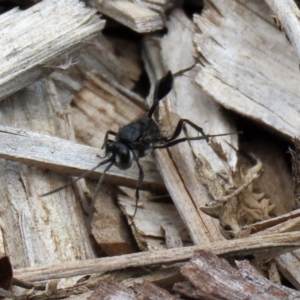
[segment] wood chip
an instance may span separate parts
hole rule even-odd
[[[155,270],[151,269],[150,273],[146,275],[134,278],[130,278],[121,282],[127,286],[132,286],[136,283],[140,283],[144,281],[145,280],[156,284],[169,290],[173,285],[175,282],[182,281],[183,279],[182,275],[180,273],[180,267],[183,263],[180,263],[169,266],[164,265]]]
[[[1,158],[0,165],[1,174],[0,191],[1,204],[5,209],[1,214],[1,218],[6,228],[2,228],[5,252],[9,254],[12,264],[16,267],[29,267],[35,265],[41,265],[45,263],[59,263],[95,257],[89,237],[85,229],[83,215],[80,205],[75,199],[74,194],[71,189],[66,189],[63,193],[52,195],[46,198],[41,198],[40,195],[54,186],[66,183],[66,178],[48,171],[44,171]],[[1,135],[8,128],[13,130],[6,134],[6,138],[1,138],[3,142],[1,149],[10,152],[13,157],[16,153],[14,149],[18,148],[23,158],[35,155],[35,151],[39,152],[38,142],[39,132],[59,135],[65,138],[69,136],[70,129],[67,115],[60,114],[61,110],[59,106],[53,86],[46,80],[41,80],[25,88],[18,93],[0,102],[1,108]],[[36,130],[31,136],[36,139],[37,144],[24,144],[20,141],[13,140],[15,136],[28,141],[25,131]],[[76,278],[61,282],[62,286],[73,283]],[[4,125],[14,125],[25,129],[12,128]],[[48,152],[51,148],[48,143]],[[47,160],[46,155],[42,160]],[[40,152],[40,158],[44,157]]]
[[[56,71],[50,75],[53,80],[65,106],[71,102],[84,85],[84,80],[91,81],[85,76],[92,72],[97,72],[102,81],[106,82],[116,90],[130,98],[138,99],[139,97],[130,91],[135,86],[141,75],[141,59],[139,53],[139,44],[120,38],[106,36],[99,34],[89,42],[87,42],[84,50],[76,57],[68,55],[66,59],[75,61],[68,69],[62,69],[60,65],[50,67]],[[72,119],[77,125],[77,118]],[[102,83],[98,88],[104,88]],[[104,125],[106,118],[102,119]],[[101,119],[101,111],[99,111],[99,115]],[[71,112],[73,113],[73,108]]]
[[[298,60],[292,48],[286,41],[284,36],[275,28],[249,9],[237,2],[226,3],[218,0],[213,2],[209,1],[201,16],[196,16],[194,20],[197,30],[194,40],[201,63],[200,70],[196,79],[196,84],[204,91],[222,105],[267,127],[275,130],[286,137],[292,137],[299,134],[300,126],[300,120],[297,115],[300,108],[298,98],[298,83],[300,79]]]
[[[132,228],[135,238],[140,249],[143,250],[165,249],[167,246],[166,233],[161,229],[164,227],[171,229],[176,233],[176,238],[177,242],[174,241],[175,237],[171,238],[174,244],[183,243],[186,245],[191,245],[191,240],[189,234],[176,209],[173,203],[163,203],[155,202],[145,193],[141,192],[138,209],[134,218],[132,219],[136,204],[135,197],[130,198],[119,195],[118,197],[119,205],[128,217],[128,221]]]
[[[295,288],[299,290],[300,288],[300,273],[299,269],[300,263],[300,251],[295,251],[293,252],[284,254],[276,258],[275,259],[276,264],[278,269],[284,276],[286,278],[290,281]]]
[[[300,33],[299,24],[300,12],[294,0],[266,0],[266,2],[273,11],[276,17],[280,22],[282,27],[290,42],[293,46],[297,54],[299,61],[300,57],[300,43],[298,38]]]
[[[0,100],[16,91],[53,71],[53,69],[44,67],[44,65],[57,64],[66,57],[66,54],[73,54],[83,47],[85,42],[89,40],[104,27],[105,22],[98,17],[95,10],[85,7],[83,3],[77,0],[49,0],[43,1],[24,11],[15,8],[0,16],[0,28],[1,61]]]
[[[138,299],[157,299],[174,300],[179,299],[165,290],[147,281],[142,281],[144,282],[134,284],[133,287],[134,290]]]
[[[100,12],[112,18],[135,31],[142,33],[144,33],[158,30],[163,28],[163,23],[161,15],[143,6],[127,1],[118,0],[110,1],[102,0],[97,3],[97,7]]]
[[[97,285],[93,293],[88,299],[89,300],[107,299],[108,300],[118,299],[127,300],[132,300],[136,299],[136,298],[133,291],[120,283],[115,282],[110,280],[105,280],[107,281],[100,281]]]
[[[104,76],[94,72],[88,72],[83,87],[73,100],[72,107],[73,122],[77,138],[78,138],[88,145],[101,148],[103,144],[106,131],[111,130],[117,132],[119,128],[130,123],[145,114],[146,106],[143,99],[134,93],[118,84],[115,80],[111,80],[110,76]]]
[[[103,185],[100,190],[97,196],[95,204],[95,211],[93,216],[92,225],[92,233],[95,239],[103,251],[109,256],[126,254],[135,253],[136,247],[132,238],[129,232],[129,228],[124,217],[123,218],[122,212],[116,203],[111,191],[112,190],[111,186]],[[91,189],[92,196],[94,192],[94,189]]]
[[[260,274],[252,267],[248,261],[236,261],[237,269],[233,268],[227,261],[218,257],[212,253],[204,250],[200,250],[195,252],[192,260],[181,268],[181,272],[187,281],[175,284],[174,290],[182,295],[196,299],[216,300],[220,299],[229,300],[237,300],[248,299],[263,300],[268,299],[272,300],[281,299],[290,300],[300,296],[300,292],[282,286],[271,282]]]

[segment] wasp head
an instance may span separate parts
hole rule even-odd
[[[124,170],[130,168],[133,162],[133,154],[131,150],[124,144],[120,142],[110,141],[107,142],[106,150],[107,156],[115,163],[113,164],[119,168],[119,169]]]

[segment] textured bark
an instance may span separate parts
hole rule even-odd
[[[281,285],[275,284],[270,281],[257,272],[255,268],[251,266],[248,261],[236,261],[237,268],[233,268],[226,260],[220,258],[208,251],[201,250],[196,251],[191,261],[182,267],[181,271],[187,282],[178,283],[174,285],[174,290],[182,295],[195,299],[212,300],[226,299],[231,300],[242,300],[246,299],[253,300],[269,300],[283,299],[287,300],[299,298],[300,292],[287,288]]]

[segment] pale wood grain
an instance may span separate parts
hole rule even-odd
[[[126,26],[137,32],[144,33],[158,30],[163,28],[163,22],[160,14],[145,7],[128,1],[112,0],[101,0],[97,2],[97,9],[102,13],[116,20]]]
[[[242,115],[250,118],[288,138],[299,134],[300,126],[299,112],[300,106],[298,99],[300,76],[297,57],[283,35],[271,24],[238,2],[217,0],[211,6],[209,1],[207,7],[200,16],[196,16],[194,20],[197,28],[197,33],[194,38],[199,59],[201,61],[200,70],[196,79],[197,85],[219,103],[232,110]]]
[[[275,259],[276,265],[278,269],[284,276],[286,278],[291,282],[296,289],[300,290],[300,273],[299,269],[300,263],[300,251],[298,250],[297,250],[292,252],[283,254],[276,258]]]
[[[71,112],[73,116],[74,129],[77,137],[88,145],[95,147],[101,148],[107,131],[110,130],[117,132],[119,128],[132,122],[145,115],[146,107],[143,99],[136,94],[127,89],[110,78],[110,77],[93,72],[88,72],[85,79],[83,87],[76,95],[72,103]],[[148,160],[149,156],[145,158]]]
[[[0,164],[1,175],[0,182],[1,214],[2,223],[1,230],[3,237],[5,253],[9,256],[12,263],[15,267],[27,267],[56,262],[60,263],[95,257],[88,233],[85,227],[84,218],[80,205],[76,200],[71,189],[65,190],[63,194],[52,195],[46,198],[41,198],[40,195],[51,188],[51,186],[65,184],[67,180],[63,176],[21,164],[15,161],[8,161],[2,157]],[[15,128],[6,133],[6,138],[2,135],[0,148],[15,157],[17,146],[25,160],[35,155],[39,147],[30,143],[24,144],[19,140],[13,138],[26,136],[21,134],[33,129],[37,132],[31,134],[37,138],[43,133],[56,134],[66,138],[71,134],[67,115],[62,114],[51,83],[44,79],[29,86],[0,103],[1,119],[0,117],[1,135],[5,131],[6,125],[14,125],[24,129]],[[47,160],[46,152],[42,158]],[[74,284],[73,280],[67,284]]]
[[[93,216],[92,225],[92,233],[96,241],[106,255],[111,256],[133,253],[137,250],[134,242],[130,234],[129,227],[123,215],[114,198],[115,195],[112,195],[112,187],[107,185],[103,185],[100,190],[97,196],[95,203],[95,211]],[[94,192],[92,188],[92,195]]]
[[[133,41],[129,41],[121,38],[112,37],[99,34],[85,45],[84,51],[80,51],[80,54],[76,57],[69,55],[65,58],[73,62],[69,69],[62,69],[59,64],[46,67],[51,68],[56,71],[50,75],[56,85],[57,89],[62,96],[63,104],[66,105],[71,102],[83,86],[83,83],[87,73],[96,72],[113,86],[113,88],[124,94],[132,98],[137,98],[137,95],[133,96],[131,90],[136,84],[142,72],[140,64],[141,60],[139,52],[139,45]],[[76,124],[76,119],[74,118],[74,124]]]
[[[300,12],[294,0],[266,0],[266,2],[274,13],[275,17],[277,17],[280,22],[282,27],[290,42],[293,46],[296,53],[297,53],[298,59],[300,59],[300,43],[299,39],[300,31]]]
[[[195,17],[194,21],[199,30],[194,38],[201,63],[200,71],[196,79],[197,85],[218,102],[230,109],[252,119],[289,139],[294,136],[298,136],[300,130],[299,107],[299,83],[300,77],[298,63],[299,59],[283,34],[271,23],[249,9],[237,2],[217,0],[213,2],[213,6],[209,1],[207,7],[200,16]],[[299,13],[295,4],[290,1],[267,1],[272,9],[276,9],[276,15],[281,22],[284,17],[284,26],[294,26],[288,30],[294,46],[298,48],[298,25],[299,21],[295,18]],[[300,275],[298,271],[300,267],[297,252],[276,258],[277,266],[283,273],[296,287],[300,287]],[[297,228],[298,224],[296,219],[286,224],[269,229],[269,231],[293,229]],[[288,189],[285,185],[282,189]],[[286,201],[282,197],[281,202]],[[280,2],[280,13],[278,10]],[[291,203],[286,204],[287,208]]]
[[[166,150],[155,151],[158,167],[164,179],[167,188],[183,220],[188,228],[193,242],[197,245],[222,239],[216,221],[201,212],[199,208],[211,200],[205,188],[195,177],[195,158],[199,153],[205,156],[213,166],[215,172],[222,172],[228,175],[228,171],[207,143],[203,140],[180,144]],[[235,131],[232,121],[221,111],[221,107],[203,93],[192,84],[196,72],[190,71],[175,79],[173,89],[169,96],[161,103],[159,115],[163,120],[163,115],[170,115],[170,119],[177,115],[182,118],[188,119],[197,125],[203,128],[206,133],[215,134]],[[161,78],[169,68],[174,73],[187,68],[194,64],[192,39],[194,32],[193,24],[184,14],[181,10],[175,10],[171,14],[167,23],[168,27],[168,33],[161,41],[154,38],[145,39],[144,49],[149,66],[146,65],[154,86],[155,79]],[[235,168],[236,160],[236,153],[226,144],[225,140],[236,147],[237,135],[218,140],[224,148],[231,168]],[[186,125],[186,132],[181,136],[196,136],[200,134]],[[170,133],[174,130],[176,123],[172,124]],[[177,47],[182,43],[186,47]]]
[[[1,57],[0,100],[25,86],[53,71],[53,69],[44,67],[44,65],[57,65],[60,61],[65,60],[67,54],[73,54],[85,45],[85,42],[98,33],[104,26],[105,22],[98,17],[95,10],[85,7],[82,1],[75,0],[45,0],[24,11],[17,9],[13,9],[0,16],[0,46]]]
[[[169,198],[159,200],[161,201],[156,203],[155,198],[151,199],[151,194],[147,192],[141,192],[138,208],[135,217],[131,220],[135,210],[136,203],[134,194],[134,190],[130,193],[129,189],[123,189],[131,198],[120,195],[118,197],[118,201],[119,205],[129,218],[130,223],[134,236],[139,247],[142,251],[163,249],[167,247],[166,235],[162,229],[162,227],[171,227],[177,232],[180,239],[187,245],[191,245],[192,243],[188,231],[180,217],[176,208],[173,203],[166,203]]]
[[[103,151],[97,148],[86,146],[52,136],[44,135],[39,133],[17,128],[4,126],[0,126],[0,136],[1,142],[0,157],[25,164],[36,166],[36,167],[74,176],[78,176],[82,174],[86,171],[96,166],[102,160],[96,155],[103,155]],[[134,166],[128,170],[122,171],[113,167],[107,174],[104,181],[120,185],[135,187],[138,174],[137,166]],[[159,174],[156,170],[155,165],[148,163],[144,164],[141,162],[145,172],[145,177],[142,188],[164,190],[164,186]],[[91,173],[88,177],[96,179],[103,173],[103,167],[100,168]],[[53,189],[59,186],[52,186]],[[49,192],[45,190],[43,193]]]

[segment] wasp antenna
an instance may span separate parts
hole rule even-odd
[[[196,61],[194,64],[189,67],[186,68],[179,71],[175,73],[173,73],[173,76],[174,78],[177,77],[184,75],[184,73],[194,68],[194,67],[197,63]]]
[[[148,113],[148,117],[150,117],[151,118],[160,100],[162,100],[171,90],[173,86],[173,76],[170,70],[163,78],[162,78],[156,82],[154,93],[153,103]]]
[[[53,194],[62,190],[69,186],[73,185],[75,183],[81,179],[84,178],[91,173],[96,169],[102,165],[106,164],[110,162],[112,162],[111,158],[108,159],[103,161],[96,165],[95,167],[84,173],[75,179],[68,183],[62,186],[47,193],[41,195],[41,197],[44,197]],[[102,179],[102,177],[104,173],[102,173],[101,177]]]
[[[89,213],[89,220],[88,224],[89,228],[89,233],[91,233],[91,226],[94,209],[94,207],[97,195],[103,182],[104,178],[105,175],[107,171],[111,168],[114,163],[115,162],[111,159],[109,159],[110,163],[107,165],[102,174],[99,180],[95,191],[91,202]]]

